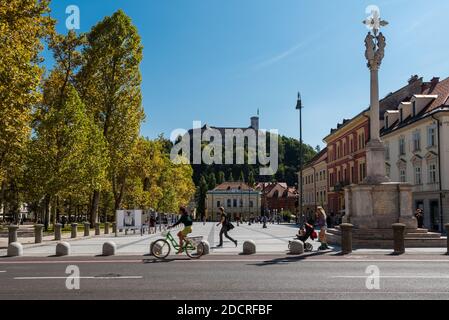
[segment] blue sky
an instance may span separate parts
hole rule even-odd
[[[426,79],[436,76],[449,77],[449,48],[447,19],[449,11],[449,0],[388,0],[378,1],[350,0],[346,1],[312,0],[68,0],[52,0],[52,14],[58,21],[58,31],[65,34],[65,7],[76,4],[81,10],[81,32],[87,31],[105,16],[121,8],[130,16],[138,29],[144,45],[144,59],[142,65],[144,106],[147,118],[142,128],[142,134],[153,138],[162,132],[167,138],[175,128],[190,129],[194,120],[218,126],[249,126],[249,120],[260,108],[261,128],[279,130],[281,134],[298,138],[298,113],[295,109],[297,90],[303,95],[304,141],[312,145],[323,145],[322,139],[340,120],[353,116],[369,105],[369,74],[364,56],[364,40],[367,30],[361,23],[367,16],[364,9],[372,3],[380,7],[382,17],[391,23],[383,32],[387,38],[386,54],[379,77],[382,97],[405,84],[412,74],[418,74]]]

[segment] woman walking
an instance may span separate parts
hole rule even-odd
[[[224,207],[220,207],[219,209],[221,213],[221,220],[217,225],[217,226],[222,225],[222,227],[220,231],[220,244],[216,247],[223,247],[223,235],[228,239],[232,241],[235,244],[236,248],[238,244],[237,240],[235,240],[228,235],[228,230],[229,232],[232,228],[232,224],[231,224],[227,215],[224,210]]]
[[[316,220],[316,226],[320,228],[319,239],[321,243],[321,245],[318,250],[325,250],[329,249],[327,242],[326,235],[327,225],[326,221],[327,219],[325,211],[322,207],[318,206],[315,214]]]

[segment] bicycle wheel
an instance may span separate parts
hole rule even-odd
[[[192,243],[187,243],[185,247],[185,249],[187,256],[193,259],[199,259],[204,253],[204,245],[201,243],[196,244]]]
[[[170,253],[171,248],[169,243],[165,240],[164,239],[160,239],[153,243],[151,250],[152,254],[157,258],[161,259],[165,259]]]

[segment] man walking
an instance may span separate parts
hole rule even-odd
[[[217,226],[222,225],[222,227],[220,231],[220,244],[216,247],[223,247],[223,235],[228,239],[232,241],[235,244],[236,248],[238,244],[237,240],[235,240],[228,235],[228,231],[230,231],[233,227],[229,220],[228,216],[227,215],[224,210],[224,207],[220,207],[219,209],[221,213],[221,220],[217,225]]]

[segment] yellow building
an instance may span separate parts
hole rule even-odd
[[[261,192],[251,188],[247,184],[240,182],[226,182],[207,192],[206,199],[206,218],[210,221],[218,221],[220,217],[219,207],[224,207],[227,214],[234,220],[239,217],[243,220],[248,220],[250,216],[256,217],[261,214]]]

